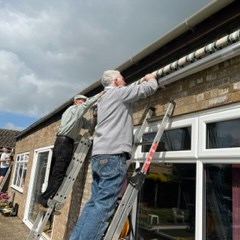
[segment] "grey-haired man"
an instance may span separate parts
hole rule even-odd
[[[48,207],[47,203],[49,198],[53,198],[62,183],[67,169],[69,165],[73,155],[74,143],[78,136],[81,128],[88,129],[93,128],[93,121],[87,119],[83,116],[94,103],[98,100],[102,93],[100,93],[89,99],[83,95],[76,95],[74,98],[74,104],[65,111],[62,116],[60,125],[57,134],[53,149],[53,154],[52,158],[50,171],[50,175],[47,188],[44,193],[41,194],[38,199],[39,207],[43,209]]]
[[[86,204],[76,224],[70,237],[70,240],[100,240],[105,232],[115,208],[121,187],[126,175],[127,169],[126,160],[130,159],[132,150],[133,134],[132,107],[134,102],[142,98],[145,98],[155,93],[158,87],[157,82],[153,74],[147,74],[141,84],[125,86],[126,84],[120,72],[115,70],[108,70],[103,73],[102,83],[105,93],[98,101],[98,116],[93,145],[92,156],[91,160],[93,177],[92,188],[92,194],[90,199]]]

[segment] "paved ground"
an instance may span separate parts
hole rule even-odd
[[[7,217],[3,216],[0,212],[0,239],[3,240],[26,240],[27,236],[28,236],[29,230],[23,222],[17,217]]]

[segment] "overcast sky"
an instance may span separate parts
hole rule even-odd
[[[114,69],[141,51],[210,2],[210,0],[89,0],[49,0],[45,1],[35,0],[0,0],[0,81],[1,85],[0,100],[0,128],[15,129],[23,129],[65,102],[73,96],[94,82],[100,79],[103,71],[109,69]]]

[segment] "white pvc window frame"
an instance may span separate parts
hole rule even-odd
[[[27,167],[29,159],[29,152],[24,152],[26,153],[21,153],[17,155],[15,162],[14,170],[11,187],[22,193],[24,189],[23,188],[23,184],[24,178],[26,175]],[[19,171],[22,170],[22,172]]]
[[[191,149],[189,150],[173,151],[160,152],[156,152],[153,157],[153,161],[159,161],[172,160],[177,158],[180,159],[196,159],[197,151],[197,143],[193,141],[193,139],[197,139],[197,119],[195,118],[181,119],[183,118],[177,118],[173,120],[172,120],[167,124],[166,129],[167,130],[172,129],[170,130],[186,127],[190,127],[191,129]],[[134,155],[133,154],[133,159],[135,160],[144,161],[147,155],[147,153],[141,151],[142,147],[143,146],[138,146]],[[144,133],[156,132],[160,126],[161,123],[156,124],[152,123],[145,129]]]
[[[232,158],[239,158],[240,156],[240,147],[230,148],[222,148],[206,149],[207,131],[207,124],[210,123],[236,119],[240,119],[240,107],[239,105],[237,109],[233,107],[229,109],[223,111],[215,112],[202,116],[199,117],[199,131],[198,129],[199,134],[198,139],[199,137],[198,158],[198,159],[205,158],[217,158],[222,159],[229,158],[229,156]]]
[[[34,150],[33,162],[32,166],[30,179],[28,188],[29,188],[25,207],[24,216],[23,220],[26,225],[30,228],[32,228],[33,224],[28,218],[28,213],[30,206],[31,202],[31,198],[32,190],[34,186],[34,180],[37,169],[38,162],[38,154],[44,152],[49,152],[48,162],[47,165],[45,177],[45,180],[44,184],[46,181],[50,171],[51,160],[52,156],[52,152],[53,146],[47,146],[49,147],[39,148]]]
[[[205,165],[213,163],[228,164],[240,164],[239,160],[240,158],[240,147],[232,148],[226,148],[206,149],[207,130],[206,126],[209,123],[231,120],[240,118],[240,103],[224,106],[196,113],[190,114],[177,118],[171,118],[165,130],[191,126],[191,151],[157,152],[153,158],[153,162],[176,163],[196,163],[196,194],[195,217],[195,240],[205,240],[205,234],[204,232],[206,227],[204,223],[205,215],[204,210],[205,204],[204,200],[205,194],[204,179],[204,173]],[[133,157],[133,161],[137,163],[145,161],[147,153],[141,153],[141,145],[136,150],[136,152]],[[145,133],[157,131],[160,123],[152,123],[145,131]],[[136,131],[137,127],[134,130]]]

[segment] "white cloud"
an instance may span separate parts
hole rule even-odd
[[[24,128],[20,126],[16,126],[16,125],[10,122],[8,122],[1,128],[6,129],[8,129],[22,131]]]
[[[149,1],[141,0],[123,0],[119,1],[107,0],[103,1],[97,0],[80,1],[70,0],[50,0],[46,1],[32,0],[20,1],[16,0],[0,1],[0,82],[5,90],[0,96],[0,109],[6,108],[10,111],[39,117],[51,111],[56,107],[63,103],[75,94],[100,78],[103,71],[109,68],[115,68],[156,40],[162,35],[206,4],[209,0],[194,1],[186,0],[153,0]]]
[[[24,113],[31,116],[40,116],[44,113],[48,113],[50,107],[51,109],[55,107],[54,101],[62,102],[62,94],[64,95],[65,90],[73,91],[66,82],[48,79],[48,81],[37,76],[32,70],[27,67],[25,63],[20,60],[17,55],[11,52],[7,52],[2,50],[0,53],[0,73],[1,79],[4,83],[3,88],[4,91],[0,94],[0,105],[3,107],[1,108],[11,112]]]

